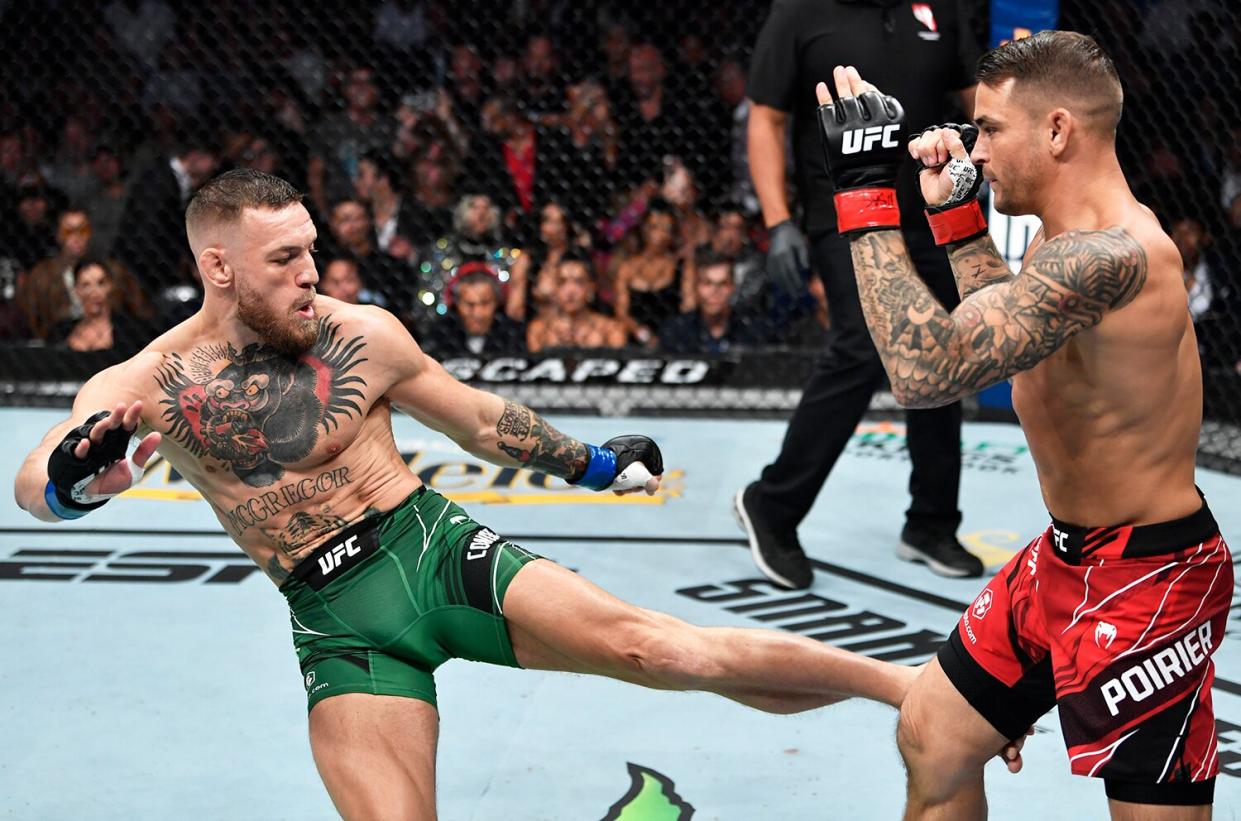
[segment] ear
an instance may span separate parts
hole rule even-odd
[[[204,283],[209,282],[217,287],[224,289],[231,287],[234,281],[233,269],[225,262],[223,249],[215,246],[209,246],[202,251],[198,258],[198,264]]]
[[[1068,148],[1069,142],[1076,125],[1072,114],[1064,108],[1055,108],[1047,115],[1046,124],[1049,152],[1053,158],[1060,158]]]

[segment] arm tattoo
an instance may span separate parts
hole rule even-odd
[[[947,252],[957,283],[959,292],[962,299],[990,285],[1013,280],[1015,277],[1007,263],[1002,257],[989,234],[966,242],[950,245]]]
[[[506,400],[503,412],[496,425],[496,432],[500,438],[497,446],[500,451],[525,467],[551,474],[572,481],[579,479],[585,472],[589,459],[589,451],[583,443],[559,432],[526,407]]]
[[[1107,311],[1121,308],[1137,297],[1147,278],[1147,260],[1144,248],[1121,227],[1099,231],[1070,231],[1042,245],[1014,280],[973,293],[950,316],[918,278],[898,231],[871,232],[854,238],[851,245],[861,301],[870,331],[888,373],[896,399],[905,407],[933,407],[954,401],[1035,366],[1075,335],[1100,323]]]

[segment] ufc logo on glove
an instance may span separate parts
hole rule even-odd
[[[899,143],[894,135],[900,130],[901,124],[898,123],[886,126],[874,126],[863,129],[848,130],[843,133],[842,154],[852,154],[871,150],[877,141],[882,138],[881,146],[890,148],[898,147]]]

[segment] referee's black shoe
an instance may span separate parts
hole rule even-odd
[[[753,558],[760,571],[775,584],[787,589],[807,589],[813,580],[813,570],[797,538],[795,531],[787,531],[774,528],[767,522],[754,502],[754,483],[736,492],[733,503],[734,514],[740,526],[746,533]]]
[[[897,557],[907,561],[926,564],[932,572],[945,577],[981,577],[984,570],[983,562],[965,549],[953,533],[913,528],[906,525],[902,531],[897,550]]]

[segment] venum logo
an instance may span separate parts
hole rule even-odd
[[[1127,699],[1136,703],[1142,701],[1187,675],[1207,659],[1213,647],[1210,622],[1206,622],[1184,636],[1173,644],[1141,662],[1130,667],[1101,685],[1100,693],[1110,714],[1116,717],[1119,713],[1119,705]]]
[[[1099,621],[1096,625],[1094,635],[1095,644],[1102,649],[1109,649],[1117,635],[1117,629],[1113,624],[1103,621]]]
[[[321,572],[325,576],[331,573],[340,566],[344,557],[357,555],[362,550],[354,545],[358,535],[354,535],[337,545],[318,559],[318,564]]]
[[[991,607],[993,602],[993,595],[991,590],[988,588],[982,591],[975,601],[972,607],[972,612],[975,618],[980,619],[984,618]]]
[[[305,686],[308,691],[314,685],[316,678],[316,671],[311,671],[305,675]]]
[[[898,123],[885,126],[873,126],[862,129],[854,129],[845,131],[843,135],[842,154],[853,154],[871,150],[876,142],[882,140],[881,145],[888,148],[893,148],[899,145],[894,135],[901,127]]]
[[[466,560],[475,560],[485,557],[488,551],[499,539],[499,535],[487,528],[481,528],[472,538],[467,550]]]

